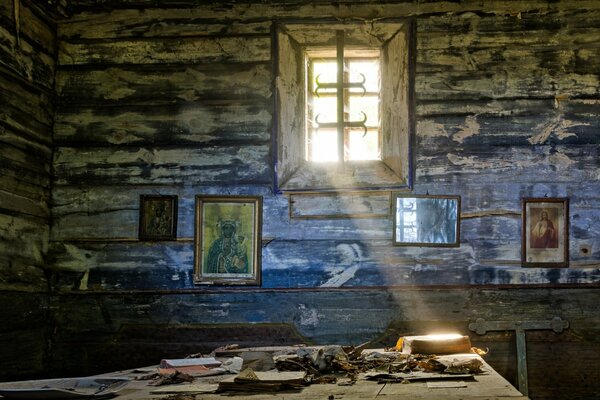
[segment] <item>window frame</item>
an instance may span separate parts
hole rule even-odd
[[[412,189],[413,179],[414,102],[414,23],[411,19],[385,19],[387,20],[341,22],[337,21],[279,22],[274,29],[275,73],[275,133],[274,138],[275,192],[335,191],[405,189]],[[361,46],[381,50],[380,72],[381,76],[380,100],[381,160],[355,161],[346,161],[341,169],[339,162],[306,162],[305,134],[306,112],[306,79],[305,52],[310,49],[335,46],[335,31],[343,28],[347,32],[345,40],[348,46]]]

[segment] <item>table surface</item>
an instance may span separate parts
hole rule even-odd
[[[351,386],[338,385],[339,382],[348,382],[347,378],[341,377],[336,384],[313,384],[296,391],[257,393],[248,392],[205,393],[206,394],[180,392],[182,400],[220,400],[233,397],[239,399],[262,400],[322,400],[333,399],[337,400],[400,399],[426,399],[430,400],[453,399],[464,399],[491,400],[495,399],[522,400],[529,400],[524,396],[480,357],[473,354],[454,354],[447,356],[440,356],[440,358],[448,357],[452,360],[465,360],[469,358],[479,358],[483,363],[483,373],[475,375],[473,380],[460,381],[464,387],[444,387],[438,388],[428,387],[427,382],[419,381],[408,383],[379,383],[371,380],[359,379]],[[97,375],[94,377],[104,377],[127,378],[132,379],[125,388],[119,391],[116,400],[173,399],[173,395],[180,390],[189,390],[189,386],[193,384],[196,388],[205,389],[216,388],[219,381],[232,376],[231,374],[200,378],[196,378],[192,384],[185,384],[157,386],[148,385],[149,381],[134,379],[156,371],[157,365],[133,370],[118,371],[106,374]],[[455,383],[459,381],[453,379],[433,382]]]
[[[313,384],[305,387],[299,391],[289,392],[258,393],[248,393],[196,394],[193,398],[199,400],[222,400],[227,397],[236,397],[240,399],[263,400],[320,400],[333,399],[337,400],[392,399],[426,399],[430,400],[443,399],[475,399],[479,400],[490,399],[529,400],[523,395],[479,356],[468,354],[455,354],[439,357],[462,360],[474,357],[480,359],[483,363],[483,373],[474,376],[474,380],[462,381],[467,387],[441,388],[434,388],[428,387],[427,382],[419,381],[408,383],[388,383],[380,384],[375,381],[360,379],[351,386],[341,386],[337,384]],[[150,393],[156,390],[177,390],[179,385],[170,385],[157,387],[149,386],[147,381],[132,380],[127,387],[120,391],[116,400],[162,399],[174,395],[167,393]],[[211,377],[196,378],[193,384],[202,387],[208,387],[231,375],[223,375]],[[134,378],[145,373],[135,373],[130,370],[104,375],[109,376]],[[442,382],[457,382],[455,379]],[[143,370],[152,370],[151,366]],[[343,378],[338,381],[348,380]]]

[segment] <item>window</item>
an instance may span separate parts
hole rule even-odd
[[[381,153],[379,113],[380,68],[380,50],[353,50],[349,56],[344,57],[344,82],[351,86],[343,92],[343,119],[347,126],[342,128],[342,152],[338,150],[337,113],[337,89],[330,87],[337,84],[337,70],[336,49],[328,51],[306,51],[306,114],[307,118],[305,139],[306,149],[306,160],[310,162],[338,162],[343,152],[343,162],[363,160],[381,160]]]
[[[410,186],[411,161],[410,156],[411,120],[410,116],[409,25],[405,22],[374,22],[351,24],[281,24],[277,31],[278,64],[277,79],[277,161],[276,165],[277,189],[285,191],[304,190],[343,190],[373,188],[401,188]],[[338,65],[344,66],[338,72]]]

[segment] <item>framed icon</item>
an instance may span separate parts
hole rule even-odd
[[[196,284],[239,285],[261,285],[261,239],[262,217],[262,197],[230,196],[205,196],[197,195],[196,199],[195,212],[195,244],[194,249],[195,259],[194,280]]]
[[[523,198],[522,203],[522,267],[568,267],[569,261],[569,241],[568,198]]]
[[[139,240],[148,241],[163,241],[176,240],[177,236],[177,228],[178,200],[177,196],[167,195],[140,195],[140,202],[139,233]]]

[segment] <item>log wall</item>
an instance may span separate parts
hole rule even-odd
[[[0,319],[5,322],[0,329],[1,362],[3,366],[0,378],[38,375],[45,368],[47,355],[48,287],[45,271],[50,225],[50,198],[52,158],[54,79],[57,52],[55,24],[47,16],[47,12],[34,1],[0,1],[0,299]]]
[[[62,362],[91,343],[129,343],[121,333],[124,326],[154,322],[174,326],[228,323],[291,323],[308,339],[319,343],[374,339],[396,322],[405,332],[408,321],[459,322],[464,330],[466,321],[483,315],[487,319],[548,319],[556,315],[573,320],[575,335],[557,338],[542,332],[529,368],[540,369],[552,357],[543,344],[556,339],[571,353],[583,357],[586,351],[599,352],[600,317],[594,312],[600,279],[600,25],[600,3],[593,1],[392,2],[372,4],[364,2],[231,3],[218,5],[170,6],[168,2],[103,2],[102,6],[76,1],[76,14],[58,24],[59,47],[56,89],[58,106],[54,128],[54,171],[50,260],[57,324],[55,362]],[[391,246],[390,192],[330,196],[284,195],[273,193],[274,60],[273,27],[278,20],[320,18],[350,19],[413,18],[416,27],[415,116],[415,193],[462,195],[461,247],[457,248],[400,248]],[[262,288],[225,291],[193,288],[194,198],[196,194],[263,195],[264,201]],[[520,198],[545,196],[570,198],[570,269],[520,268],[521,225]],[[137,241],[139,194],[175,194],[179,196],[178,241],[151,243]],[[531,385],[533,398],[552,398],[552,389],[571,399],[587,395],[598,389],[597,376],[578,363],[574,375],[584,376],[560,387],[560,370],[548,378],[537,374]],[[508,357],[510,337],[499,335],[494,365],[508,375],[515,371]],[[600,359],[588,357],[592,370],[599,371]],[[142,345],[142,349],[158,348],[162,341]],[[449,299],[461,297],[455,311]],[[85,332],[94,332],[94,340],[85,341]],[[491,287],[491,292],[463,288]],[[445,287],[441,292],[418,288]],[[105,347],[94,358],[111,352]],[[550,307],[556,297],[562,307]]]

